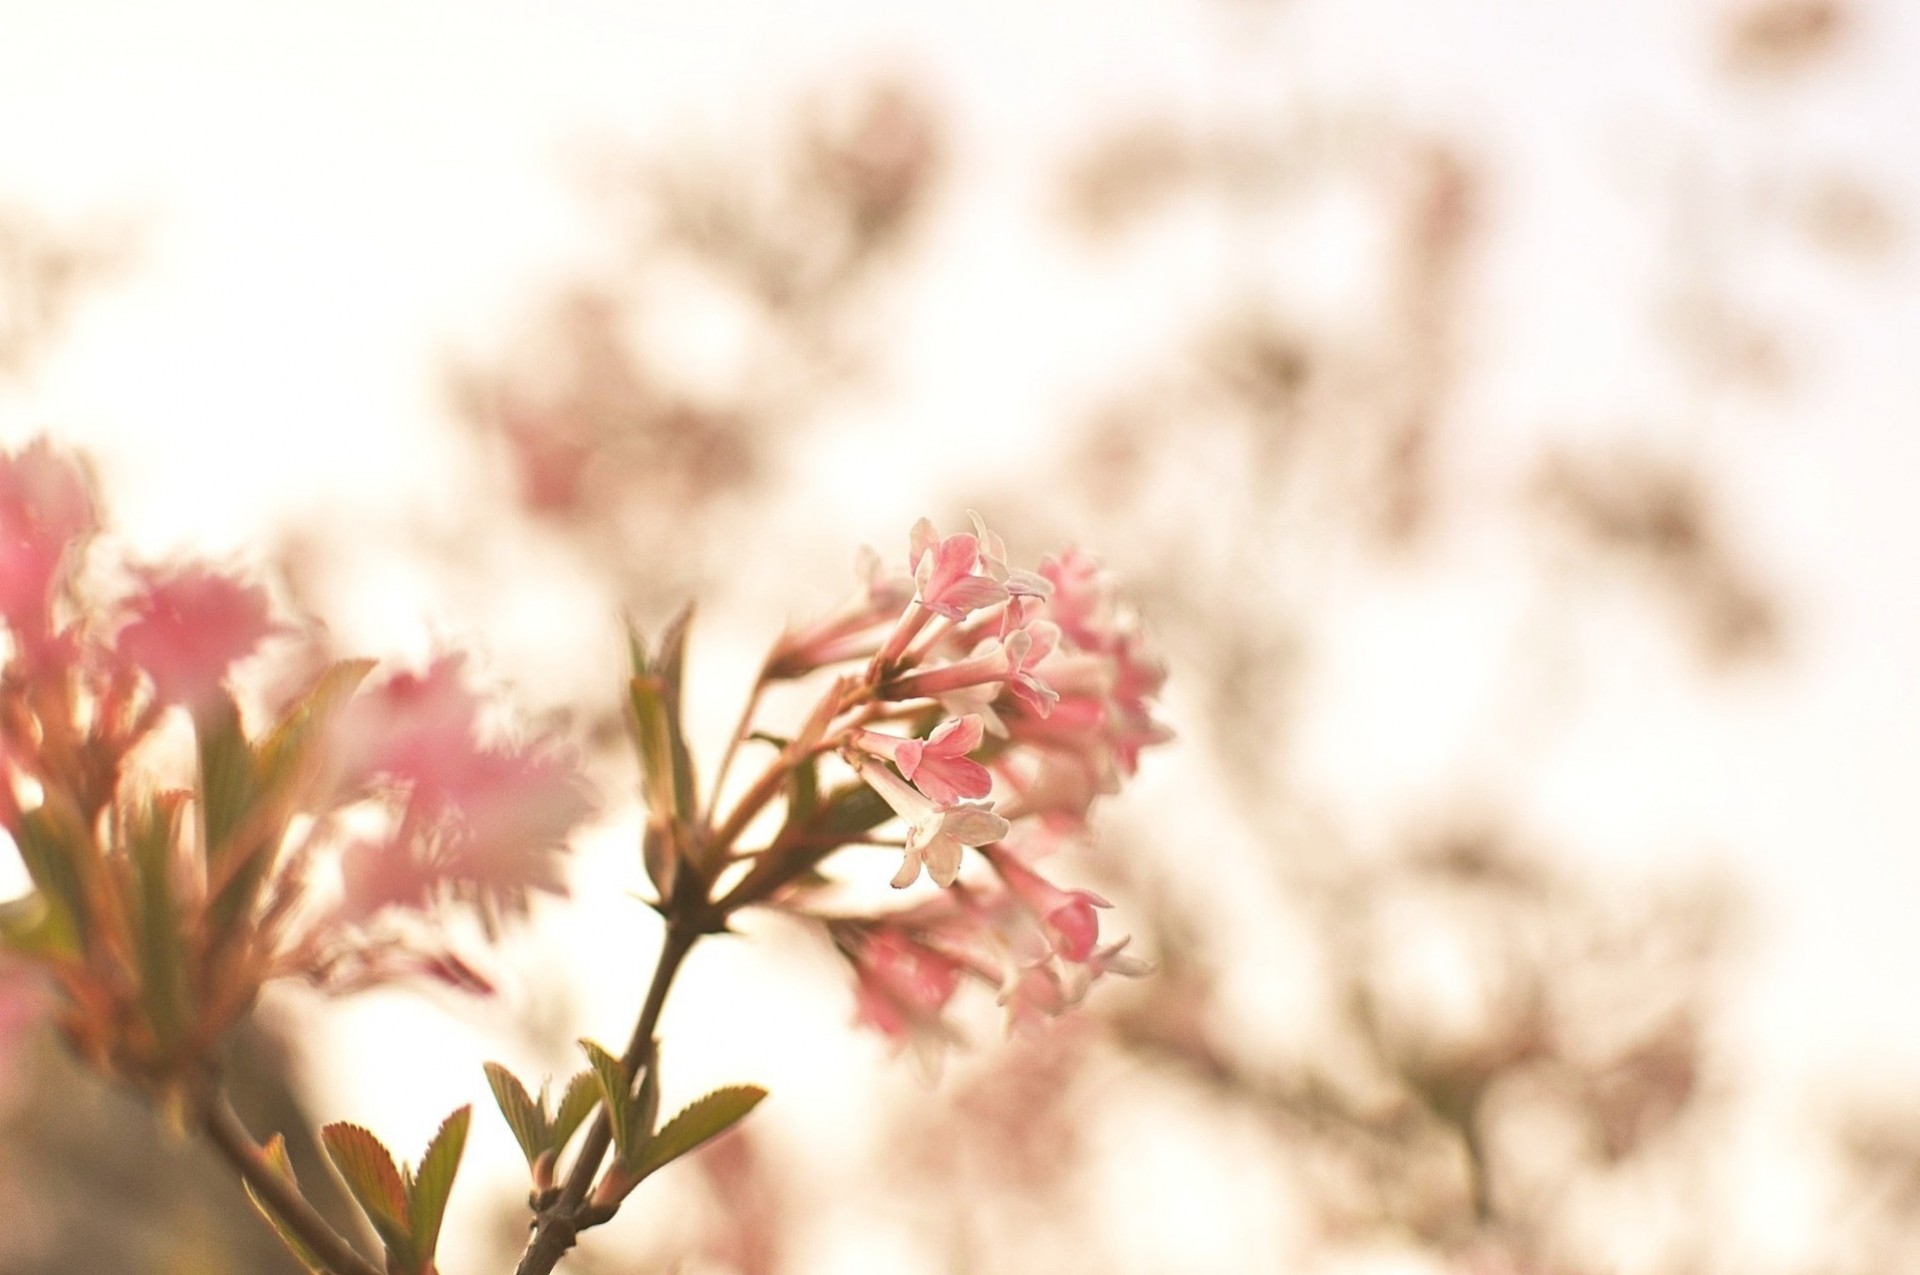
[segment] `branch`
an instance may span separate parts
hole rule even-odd
[[[579,1232],[608,1219],[587,1208],[586,1199],[613,1137],[608,1114],[603,1103],[558,1197],[538,1215],[530,1241],[516,1268],[515,1275],[549,1275],[562,1257],[574,1244]],[[702,931],[670,922],[642,1009],[622,1061],[623,1072],[630,1086],[642,1066],[652,1066],[654,1036],[666,995],[681,963]]]
[[[208,1101],[201,1120],[202,1131],[243,1180],[293,1234],[336,1275],[384,1275],[381,1269],[360,1255],[317,1212],[296,1185],[285,1179],[268,1161],[223,1095]]]

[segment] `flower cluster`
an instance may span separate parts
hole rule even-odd
[[[906,571],[888,574],[873,555],[862,555],[859,593],[831,617],[787,633],[768,660],[769,676],[785,678],[864,660],[864,673],[842,678],[816,722],[815,751],[835,751],[881,803],[874,828],[893,822],[904,829],[894,887],[906,888],[924,874],[945,891],[917,907],[880,917],[830,917],[830,931],[857,973],[860,1020],[899,1040],[946,1038],[945,1009],[964,979],[994,986],[1016,1026],[1064,1012],[1101,974],[1137,974],[1145,967],[1118,943],[1100,944],[1096,894],[1057,887],[1035,865],[1064,839],[1086,832],[1090,807],[1135,772],[1141,750],[1169,738],[1151,708],[1165,675],[1094,559],[1076,550],[1043,560],[1037,573],[1009,566],[1004,545],[975,514],[972,531],[943,536],[925,519],[912,528]],[[779,903],[812,911],[819,884],[810,880],[781,890]],[[963,876],[971,848],[985,871]]]
[[[44,443],[0,458],[0,819],[30,886],[0,908],[0,1028],[46,1005],[81,1058],[196,1120],[303,1263],[339,1275],[432,1275],[441,1218],[468,1126],[465,1107],[444,1121],[415,1170],[401,1167],[368,1131],[342,1122],[320,1130],[321,1143],[385,1250],[377,1265],[332,1229],[298,1188],[278,1138],[256,1143],[220,1092],[221,1043],[271,978],[296,977],[336,992],[414,974],[484,990],[437,923],[458,907],[487,929],[524,912],[533,893],[564,891],[560,853],[589,806],[574,756],[553,741],[490,735],[460,655],[444,655],[424,670],[376,673],[372,661],[325,661],[302,629],[278,621],[268,591],[235,572],[202,562],[136,564],[94,551],[100,520],[86,471]],[[1065,1013],[1105,974],[1138,975],[1145,966],[1100,932],[1098,895],[1054,884],[1038,867],[1167,734],[1151,710],[1164,675],[1093,560],[1073,551],[1023,571],[976,516],[972,531],[942,537],[926,520],[913,527],[904,571],[863,554],[857,596],[831,616],[783,635],[764,664],[704,802],[683,719],[681,686],[689,613],[648,644],[633,636],[629,706],[647,810],[642,856],[665,928],[658,958],[625,1052],[582,1041],[587,1063],[554,1104],[495,1063],[487,1080],[529,1164],[534,1215],[521,1272],[546,1275],[585,1229],[605,1223],[647,1176],[743,1119],[765,1091],[728,1085],[659,1124],[656,1027],[669,988],[687,953],[749,906],[775,907],[819,922],[852,963],[861,1019],[899,1042],[952,1040],[948,1009],[963,982],[989,984],[1017,1027]],[[901,891],[927,877],[937,888],[901,910],[846,912],[825,860],[892,847]],[[768,686],[818,674],[826,686],[797,731],[772,733],[754,720]],[[291,695],[247,690],[274,655],[311,672]],[[737,795],[724,782],[735,756],[761,742],[776,752]]]
[[[82,1054],[107,1070],[165,1091],[188,1085],[269,977],[296,976],[336,990],[415,972],[474,987],[479,978],[437,938],[430,916],[445,902],[476,907],[487,920],[524,910],[529,892],[561,890],[555,855],[588,804],[570,757],[548,741],[488,741],[457,657],[443,658],[423,675],[399,673],[372,681],[370,661],[333,662],[287,702],[244,712],[231,675],[290,627],[276,622],[265,588],[201,561],[151,566],[87,559],[100,522],[87,473],[43,442],[0,458],[0,611],[9,647],[0,676],[0,820],[32,884],[26,896],[0,905],[0,948],[45,974],[60,1023]]]

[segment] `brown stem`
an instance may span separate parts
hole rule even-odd
[[[209,1101],[202,1115],[201,1130],[254,1193],[271,1210],[288,1232],[298,1238],[335,1275],[383,1275],[382,1269],[360,1255],[317,1212],[294,1183],[280,1176],[222,1095]]]
[[[744,741],[768,681],[767,670],[771,663],[771,655],[757,675],[751,692],[744,706],[739,720],[722,756],[715,775],[708,803],[709,822],[713,811],[717,809],[724,790],[724,784],[732,763]]]
[[[516,1268],[516,1275],[548,1275],[575,1242],[579,1232],[606,1219],[591,1214],[585,1202],[612,1139],[611,1124],[603,1103],[557,1199],[539,1214],[532,1236]],[[668,990],[687,953],[701,936],[702,929],[670,921],[645,1000],[621,1063],[629,1087],[642,1065],[651,1066],[654,1036]]]

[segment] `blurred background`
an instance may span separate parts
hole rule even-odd
[[[292,991],[264,1007],[250,1043],[257,1129],[353,1119],[415,1153],[451,1106],[482,1105],[443,1249],[448,1273],[511,1269],[525,1183],[478,1063],[570,1074],[575,1036],[624,1039],[658,935],[638,890],[636,789],[618,718],[623,612],[648,629],[697,596],[691,702],[716,742],[778,627],[838,600],[861,542],[902,561],[911,520],[982,510],[1022,562],[1078,542],[1124,577],[1171,669],[1166,715],[1176,730],[1075,861],[1158,974],[1100,990],[1080,1016],[1011,1042],[981,1004],[971,1048],[920,1066],[854,1028],[847,975],[824,940],[773,918],[696,956],[663,1022],[666,1102],[733,1080],[773,1089],[747,1128],[651,1186],[564,1269],[613,1272],[1374,1272],[1874,1275],[1920,1268],[1920,870],[1916,870],[1920,607],[1914,218],[1920,187],[1920,10],[1889,0],[1059,0],[1056,4],[638,3],[0,4],[0,439],[47,433],[91,451],[121,536],[147,554],[192,550],[274,571],[342,648],[419,661],[447,644],[475,645],[494,684],[595,749],[606,816],[579,849],[574,891],[492,959],[497,999],[386,992],[335,1005]],[[278,1258],[218,1170],[37,1041],[13,1058],[0,1089],[0,1272],[269,1272]]]

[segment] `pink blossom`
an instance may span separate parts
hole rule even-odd
[[[963,846],[977,847],[990,844],[1007,835],[1010,825],[987,805],[970,803],[939,805],[928,799],[886,768],[855,753],[848,758],[863,778],[909,826],[902,865],[890,883],[896,888],[906,888],[918,878],[923,864],[931,878],[942,887],[951,886],[958,877]]]
[[[1099,923],[1095,909],[1111,907],[1107,901],[1090,891],[1061,889],[1024,866],[1013,854],[1002,851],[989,854],[990,863],[1013,895],[1043,927],[1056,954],[1066,961],[1083,963],[1094,953],[1098,939]]]
[[[1078,1003],[1063,984],[1060,975],[1051,962],[1041,961],[1019,969],[1000,994],[999,1002],[1008,1012],[1008,1031],[1031,1032],[1044,1022],[1059,1017]]]
[[[250,654],[275,628],[265,590],[199,564],[192,563],[168,569],[140,571],[141,586],[128,603],[133,618],[121,629],[114,643],[120,656],[148,673],[159,701],[192,707],[205,701],[221,685],[233,665]]]
[[[399,673],[355,701],[343,718],[342,741],[358,757],[347,782],[394,785],[404,814],[390,836],[355,845],[343,860],[343,916],[358,920],[386,907],[421,908],[447,894],[476,902],[489,917],[494,909],[521,910],[529,892],[565,893],[557,858],[570,831],[592,808],[575,758],[546,740],[488,746],[481,743],[480,701],[459,676],[464,659],[456,655],[441,657],[422,675]]]
[[[906,778],[933,802],[949,805],[964,798],[984,798],[991,791],[992,777],[986,768],[968,756],[982,742],[983,730],[979,716],[968,715],[942,723],[925,741],[902,738],[861,729],[852,736],[855,746],[892,760]]]
[[[340,919],[356,923],[390,907],[424,912],[436,901],[450,896],[477,904],[485,915],[524,910],[530,892],[566,893],[558,859],[568,833],[592,808],[572,759],[554,751],[499,750],[475,752],[467,763],[470,782],[457,798],[443,791],[424,799],[415,794],[395,830],[386,837],[355,842],[343,855]]]
[[[1112,626],[1112,602],[1109,591],[1101,577],[1098,560],[1076,548],[1071,548],[1057,557],[1049,556],[1042,559],[1039,573],[1054,586],[1048,602],[1048,616],[1060,626],[1069,643],[1082,650],[1097,650],[1103,646],[1103,636]]]
[[[988,638],[966,659],[936,667],[915,670],[887,683],[884,689],[890,697],[903,700],[925,696],[944,697],[973,688],[1003,685],[1043,717],[1059,697],[1032,668],[1052,650],[1058,632],[1050,625],[1038,624],[1009,634],[1004,639]],[[970,698],[966,701],[986,718],[985,706]]]
[[[57,454],[43,438],[14,455],[0,455],[0,613],[21,645],[34,649],[52,635],[51,600],[84,543],[98,529],[97,517],[85,472],[74,460]]]
[[[1117,780],[1110,768],[1100,769],[1096,760],[1078,751],[1041,747],[1021,747],[1004,753],[996,762],[996,771],[1008,795],[996,808],[1009,820],[1036,819],[1050,831],[1068,833],[1084,831],[1092,804],[1100,796],[1117,790]]]
[[[870,656],[879,648],[878,627],[900,618],[915,596],[915,586],[911,576],[886,570],[872,549],[862,548],[856,558],[856,571],[861,583],[855,595],[834,614],[783,635],[768,661],[767,676],[774,678],[793,678],[838,662]]]
[[[989,530],[978,512],[968,511],[975,530],[975,537],[981,565],[991,579],[1005,587],[1010,596],[1046,599],[1054,589],[1052,583],[1042,575],[1022,569],[1010,567],[1006,561],[1006,550],[1000,537]]]
[[[908,937],[903,930],[878,927],[852,942],[852,954],[857,982],[857,1020],[902,1044],[919,1037],[952,1038],[953,1032],[942,1016],[966,969],[960,961]]]
[[[962,532],[941,539],[930,521],[924,518],[915,523],[910,536],[910,563],[915,577],[917,601],[929,611],[958,621],[974,611],[1006,601],[1009,595],[1008,589],[989,575],[975,574],[981,562],[976,537]]]

